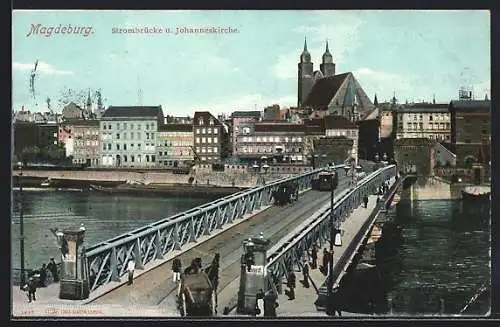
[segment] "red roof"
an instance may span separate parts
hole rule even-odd
[[[317,80],[307,97],[304,103],[304,106],[310,106],[316,109],[327,109],[329,104],[340,88],[343,83],[350,73],[345,73],[337,75],[327,77]]]
[[[332,116],[325,116],[325,129],[335,129],[333,130],[342,129],[357,129],[356,125],[352,122],[343,116],[334,115]]]

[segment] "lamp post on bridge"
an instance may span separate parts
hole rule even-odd
[[[331,204],[329,221],[330,239],[330,252],[331,256],[328,262],[329,267],[328,268],[329,273],[328,276],[328,296],[331,297],[333,296],[333,282],[334,284],[333,275],[333,251],[337,230],[336,226],[338,222],[335,221],[334,212],[334,192],[337,186],[338,182],[338,177],[333,162],[329,162],[329,168],[331,172],[330,180],[331,184],[330,204]]]
[[[24,199],[22,185],[23,168],[23,164],[21,161],[19,164],[20,170],[19,177],[18,182],[19,180],[19,189],[20,223],[20,262],[21,270],[20,283],[20,287],[22,290],[26,282],[25,275],[25,264],[24,241],[24,219],[23,215],[24,211]]]

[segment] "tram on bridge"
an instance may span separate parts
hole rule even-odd
[[[336,172],[330,171],[322,171],[317,174],[317,176],[313,179],[312,184],[312,189],[322,191],[330,191],[338,186],[338,175]]]

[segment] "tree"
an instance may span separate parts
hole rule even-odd
[[[41,152],[39,147],[35,145],[32,146],[24,147],[21,153],[21,159],[25,165],[28,162],[35,162],[38,158]]]
[[[65,160],[65,150],[63,146],[61,145],[56,145],[52,144],[47,146],[42,149],[42,155],[44,159],[50,162],[59,162],[63,160]]]
[[[60,93],[58,102],[59,106],[59,107],[63,108],[72,102],[83,108],[85,107],[86,100],[87,94],[84,90],[77,90],[79,91],[69,88],[65,89],[63,89]]]

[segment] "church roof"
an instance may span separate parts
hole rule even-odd
[[[305,106],[311,106],[317,109],[326,109],[331,101],[339,90],[342,85],[350,73],[345,73],[327,77],[318,80],[313,86],[306,99],[304,103]]]

